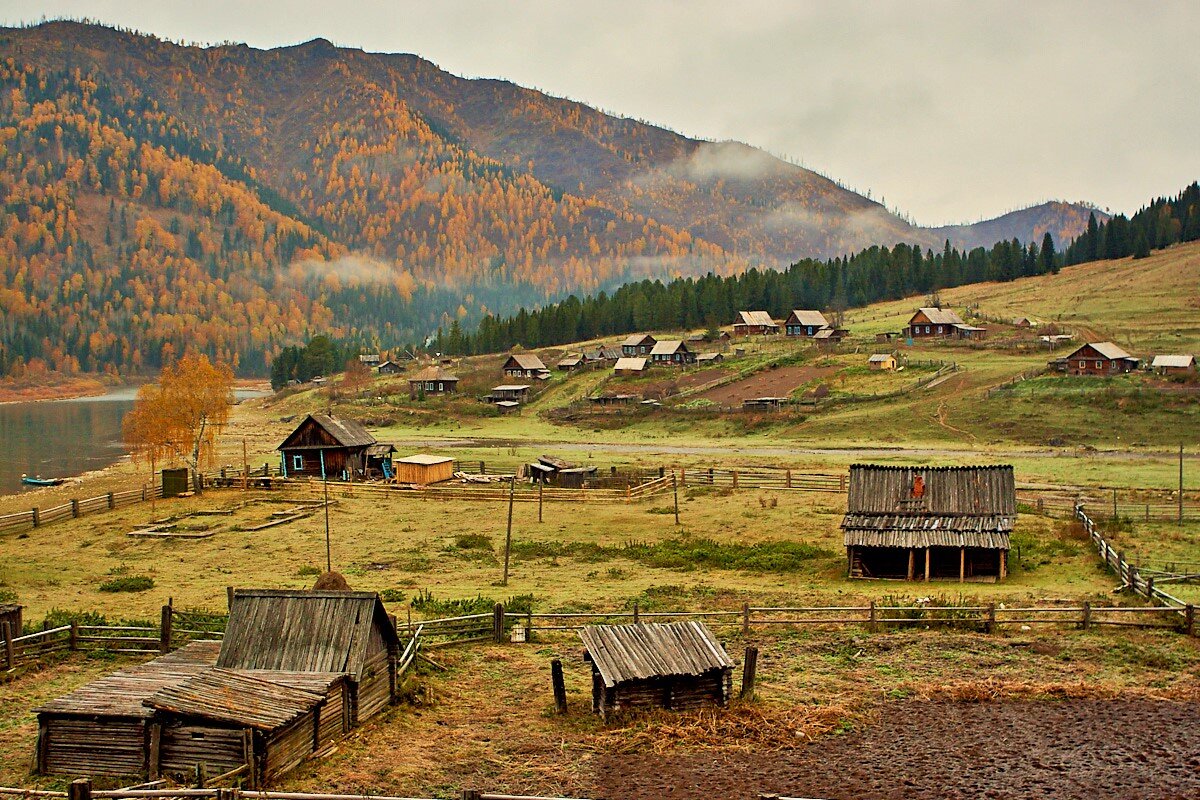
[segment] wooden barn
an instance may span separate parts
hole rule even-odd
[[[1133,357],[1121,348],[1110,341],[1084,344],[1065,358],[1067,373],[1074,375],[1108,376],[1132,372],[1138,367],[1139,359]]]
[[[416,373],[409,378],[410,399],[414,399],[420,396],[437,396],[457,393],[459,378],[440,365],[435,365],[426,368]]]
[[[780,330],[779,326],[766,311],[739,311],[733,325],[733,335],[738,336],[767,335],[779,334]]]
[[[533,354],[511,354],[502,367],[506,377],[545,379],[549,377],[549,371],[540,358]]]
[[[1154,371],[1161,375],[1190,375],[1196,373],[1196,361],[1194,356],[1190,354],[1155,355],[1151,366]]]
[[[281,473],[286,477],[326,477],[334,479],[351,479],[364,476],[368,461],[368,450],[379,443],[358,421],[338,418],[324,414],[309,414],[277,449],[281,452]]]
[[[649,356],[657,342],[656,338],[649,334],[633,334],[626,338],[621,345],[621,355],[627,357]]]
[[[526,384],[504,384],[493,387],[490,393],[485,398],[488,402],[495,403],[506,401],[510,401],[519,403],[527,401],[531,386]]]
[[[733,664],[726,652],[706,625],[696,620],[661,624],[605,625],[584,627],[580,633],[586,649],[584,658],[592,665],[593,711],[607,719],[610,714],[638,708],[693,709],[708,705],[726,705],[731,697]]]
[[[792,310],[785,322],[785,332],[787,336],[800,337],[810,337],[815,336],[817,332],[824,328],[830,327],[828,321],[820,311],[812,310]]]
[[[399,483],[419,485],[428,485],[448,480],[453,477],[454,469],[454,460],[448,457],[423,454],[418,454],[393,460],[394,480]]]
[[[850,473],[848,511],[842,523],[850,577],[901,579],[956,579],[960,581],[997,581],[1006,577],[1010,535],[1016,520],[1015,484],[1012,466],[956,467],[906,467],[853,465]]]
[[[699,365],[710,365],[722,363],[724,360],[724,356],[722,353],[714,352],[708,353],[701,353],[696,356],[696,363]]]
[[[561,371],[570,372],[585,369],[590,363],[586,354],[573,353],[562,357],[556,364],[556,368]]]
[[[664,340],[656,343],[651,352],[651,360],[656,364],[672,366],[686,366],[696,363],[696,355],[682,340]]]

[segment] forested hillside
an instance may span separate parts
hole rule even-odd
[[[384,344],[420,341],[438,328],[471,328],[485,316],[652,277],[739,273],[753,266],[777,266],[902,241],[941,250],[942,234],[911,226],[879,205],[823,177],[741,144],[703,142],[500,81],[460,79],[415,56],[370,54],[317,41],[264,52],[236,44],[201,49],[85,23],[55,22],[0,32],[0,318],[0,374],[18,374],[32,362],[62,371],[148,372],[190,346],[230,361],[243,373],[262,374],[274,353],[317,332]],[[1029,241],[1083,229],[1079,206],[1011,220],[1004,236]],[[951,244],[974,244],[971,226],[955,230]]]

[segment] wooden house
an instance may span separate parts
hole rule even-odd
[[[830,327],[829,323],[821,312],[814,310],[793,310],[785,321],[785,332],[787,336],[802,337],[814,337],[821,329]]]
[[[511,354],[503,366],[503,371],[506,377],[544,379],[549,377],[549,371],[539,357],[533,354]]]
[[[834,349],[849,334],[848,330],[828,327],[819,330],[810,338],[820,349],[827,350]]]
[[[895,371],[897,367],[896,359],[893,354],[872,354],[868,360],[869,368],[876,371]]]
[[[1138,367],[1139,359],[1133,357],[1121,348],[1110,341],[1084,344],[1065,358],[1068,373],[1074,375],[1108,376],[1132,372]]]
[[[644,357],[622,357],[614,364],[614,374],[618,376],[637,376],[642,374],[646,371],[648,364],[648,359]]]
[[[358,357],[359,362],[373,368],[378,366],[382,361],[381,356],[377,353],[372,354],[360,354]]]
[[[585,658],[592,666],[593,711],[607,719],[609,715],[633,709],[652,708],[687,710],[710,705],[726,705],[731,697],[733,664],[726,652],[707,626],[697,620],[659,624],[585,626],[580,633],[586,649]]]
[[[440,365],[432,365],[412,375],[409,379],[410,399],[414,399],[420,396],[426,397],[457,393],[459,378]]]
[[[1035,323],[1032,319],[1026,316],[1022,316],[1014,319],[1013,323],[1014,327],[1023,328],[1030,328],[1034,327]]]
[[[449,480],[453,477],[454,469],[454,460],[448,457],[423,454],[417,454],[393,461],[394,479],[398,483],[419,485],[423,486]]]
[[[744,411],[776,411],[788,403],[788,397],[770,396],[763,397],[744,399],[742,403],[742,407]]]
[[[23,606],[16,604],[0,604],[0,643],[6,642],[6,632],[8,637],[14,639],[20,637],[23,631]]]
[[[569,354],[560,359],[556,364],[556,368],[561,371],[567,372],[578,371],[584,369],[590,364],[586,354],[575,354]]]
[[[1015,485],[1012,466],[958,467],[906,467],[853,465],[850,472],[848,511],[842,523],[850,577],[904,579],[956,579],[960,581],[998,581],[1006,577],[1010,535],[1016,520]]]
[[[363,476],[367,465],[367,450],[378,442],[358,421],[338,418],[324,414],[309,414],[277,449],[281,452],[281,472],[286,478],[303,476],[346,480]]]
[[[621,355],[627,357],[634,357],[649,356],[657,342],[656,338],[649,334],[633,334],[626,338],[621,345]]]
[[[608,406],[620,406],[629,405],[639,399],[637,395],[631,394],[604,394],[588,397],[588,401],[597,406],[605,407]]]
[[[978,339],[986,336],[986,329],[966,324],[958,314],[951,310],[934,307],[922,307],[912,316],[906,328],[906,334],[911,338],[949,338]]]
[[[680,366],[687,366],[696,362],[696,355],[682,340],[664,340],[656,343],[651,352],[651,358],[652,362],[659,365]]]
[[[738,311],[733,327],[733,335],[738,336],[767,335],[779,334],[780,330],[779,326],[766,311]]]
[[[507,401],[515,402],[519,403],[527,401],[531,386],[526,384],[504,384],[492,388],[491,392],[487,397],[488,402],[497,403]]]
[[[714,352],[702,353],[696,355],[696,363],[699,365],[710,365],[722,363],[724,360],[724,356],[722,353]]]
[[[1196,373],[1196,361],[1194,356],[1190,354],[1174,355],[1155,355],[1152,362],[1152,370],[1161,375],[1188,375]]]
[[[622,352],[621,348],[613,346],[602,346],[597,349],[585,352],[585,357],[587,361],[594,363],[614,363],[622,356]]]
[[[376,373],[382,375],[393,375],[402,373],[405,368],[402,364],[392,360],[388,360],[382,362],[376,366]]]

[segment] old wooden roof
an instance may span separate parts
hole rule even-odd
[[[260,669],[348,673],[361,678],[369,642],[375,630],[391,647],[399,647],[398,638],[377,594],[364,592],[281,590],[235,590],[217,666],[228,669]]]
[[[606,686],[611,687],[623,682],[658,677],[697,676],[713,670],[732,668],[732,661],[707,626],[697,620],[671,623],[600,626],[586,626],[580,633],[590,658],[600,673]]]
[[[515,364],[517,368],[524,370],[545,370],[546,366],[538,356],[533,354],[511,354],[505,365],[504,369],[509,369],[511,364]]]
[[[739,311],[736,324],[741,325],[773,327],[778,327],[767,311]]]
[[[623,357],[618,359],[614,366],[614,370],[633,370],[637,371],[644,370],[647,364],[647,359],[643,357]]]
[[[1152,367],[1157,368],[1189,368],[1194,364],[1195,358],[1189,354],[1165,354],[1153,356]]]
[[[787,322],[791,324],[796,324],[806,326],[823,327],[829,324],[821,312],[816,310],[793,310]]]
[[[299,688],[268,679],[273,673],[257,673],[211,668],[181,683],[164,687],[143,702],[150,709],[268,731],[286,726],[318,707],[324,700],[324,694]]]
[[[459,378],[439,365],[426,367],[426,368],[410,376],[408,380],[411,382],[426,381],[457,382]]]
[[[148,662],[120,670],[83,686],[36,709],[38,713],[74,715],[101,715],[121,717],[144,718],[152,715],[152,710],[142,703],[163,688],[179,684],[212,667],[216,660],[222,644],[218,641],[198,641]]]
[[[291,447],[307,426],[314,425],[325,431],[335,442],[344,447],[360,447],[375,444],[377,440],[356,420],[336,418],[326,414],[309,414],[284,441],[277,449],[281,450]]]
[[[643,344],[647,339],[652,343],[656,341],[655,337],[649,334],[641,333],[629,335],[622,343],[622,346],[637,346]]]
[[[660,355],[672,355],[681,350],[688,351],[686,344],[680,340],[664,340],[656,342],[651,352],[651,356]]]
[[[938,307],[920,307],[917,313],[922,314],[933,324],[956,325],[961,325],[965,324],[959,315],[952,310]],[[918,315],[914,313],[914,319]]]
[[[1014,518],[1000,515],[972,517],[946,515],[922,515],[904,514],[890,515],[868,514],[847,514],[842,523],[845,546],[920,548],[935,546],[958,547],[962,546],[992,549],[1009,549],[1010,536]]]

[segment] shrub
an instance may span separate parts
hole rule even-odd
[[[437,599],[430,590],[420,589],[410,604],[413,609],[428,615],[443,616],[463,616],[473,614],[490,613],[498,600],[480,595],[473,598],[459,599]],[[503,601],[507,613],[526,613],[532,610],[534,599],[532,594],[511,597]]]
[[[455,538],[454,545],[456,548],[466,550],[486,550],[491,552],[492,548],[491,538],[484,534],[460,534]]]
[[[402,602],[406,599],[406,593],[402,590],[391,588],[387,588],[380,592],[381,599],[386,602],[393,602],[397,603]]]
[[[119,592],[141,592],[154,588],[154,580],[147,576],[133,575],[135,576],[118,576],[101,583],[98,587],[99,591],[112,593]]]
[[[320,568],[310,565],[306,565],[299,568],[296,574],[300,577],[305,577],[318,575],[322,574],[322,570]]]

